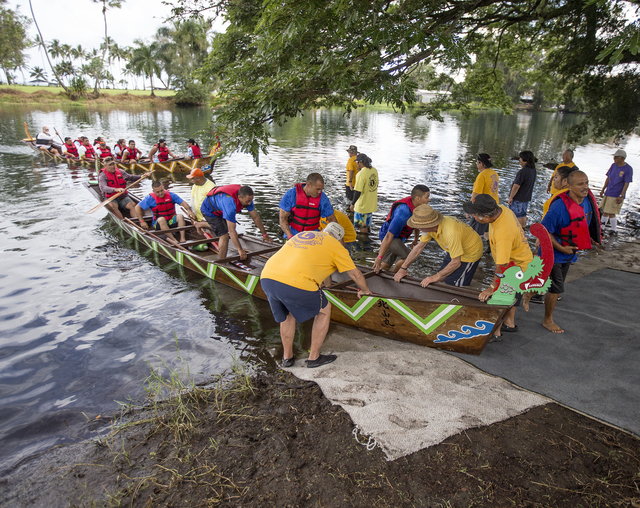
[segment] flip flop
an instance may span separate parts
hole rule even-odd
[[[515,324],[514,327],[510,327],[504,324],[501,327],[501,332],[517,332],[518,328],[517,324],[516,326]]]

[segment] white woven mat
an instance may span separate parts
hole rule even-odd
[[[300,358],[290,370],[296,377],[318,383],[324,394],[334,404],[339,404],[350,416],[361,433],[374,439],[385,453],[388,460],[393,460],[441,442],[448,437],[470,428],[484,426],[518,415],[533,407],[551,402],[547,398],[515,387],[502,379],[485,374],[457,358],[437,350],[382,338],[342,327],[338,327],[329,333],[322,349],[323,353],[334,352],[339,356],[334,363],[314,369],[308,369]]]

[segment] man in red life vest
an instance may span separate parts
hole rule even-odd
[[[80,155],[82,159],[86,159],[95,160],[97,156],[96,155],[95,151],[88,138],[85,137],[83,140],[83,145],[79,151]]]
[[[122,157],[122,163],[130,162],[134,160],[137,161],[141,158],[141,154],[140,150],[136,148],[135,141],[130,140],[127,148],[123,150]]]
[[[97,150],[96,149],[96,153],[101,159],[105,159],[108,157],[113,157],[113,155],[110,149],[107,145],[105,141],[101,141]]]
[[[152,224],[155,230],[161,230],[168,231],[173,228],[185,226],[185,221],[182,214],[176,214],[175,206],[181,204],[187,211],[191,219],[195,221],[195,217],[189,205],[179,196],[166,190],[161,182],[155,180],[152,184],[152,192],[135,206],[135,211],[139,220],[140,226],[147,231],[149,227],[143,218],[144,214],[143,210],[148,210],[150,207],[153,213]],[[180,230],[180,243],[186,242],[185,230]],[[173,234],[168,234],[168,236],[174,239]]]
[[[245,260],[247,256],[239,241],[236,230],[236,214],[245,208],[262,234],[264,241],[272,244],[272,240],[267,233],[253,203],[254,192],[249,186],[231,185],[217,186],[209,192],[200,206],[200,210],[205,220],[195,224],[199,232],[203,228],[209,228],[219,239],[219,255],[220,259],[227,257],[228,243],[230,238],[237,250],[241,260]]]
[[[155,162],[163,162],[169,159],[169,157],[173,158],[177,158],[170,150],[167,146],[165,139],[161,138],[158,143],[153,146],[148,155],[149,159]]]
[[[404,243],[414,232],[413,228],[407,226],[407,222],[412,215],[415,207],[429,203],[430,195],[430,189],[424,185],[416,185],[412,190],[411,195],[393,203],[390,211],[378,234],[381,241],[380,249],[373,266],[377,274],[381,269],[388,270],[394,265],[393,272],[397,272],[402,266],[406,258],[410,254],[410,250]],[[412,247],[417,245],[419,238],[418,230],[415,230],[416,234]]]
[[[121,195],[106,205],[105,205],[118,219],[123,219],[123,213],[128,211],[131,217],[135,217],[135,204],[126,191],[127,182],[133,182],[137,181],[143,176],[150,176],[151,172],[141,176],[131,175],[124,171],[116,167],[115,161],[112,157],[105,160],[105,166],[100,172],[98,178],[98,186],[105,200],[111,197],[116,193]]]
[[[79,156],[77,147],[76,147],[71,138],[72,137],[66,137],[65,140],[63,147],[64,152],[65,152],[67,157],[71,157],[78,158]]]
[[[279,223],[287,240],[302,231],[319,231],[320,217],[326,217],[327,222],[337,222],[331,202],[323,191],[324,187],[323,177],[318,173],[313,173],[308,176],[305,184],[298,184],[284,194],[279,204]]]
[[[200,148],[196,141],[192,138],[189,138],[188,142],[188,147],[187,158],[190,159],[194,159],[201,158],[202,156]]]
[[[549,232],[554,252],[554,265],[550,274],[551,286],[545,297],[545,314],[543,322],[543,326],[553,333],[561,333],[565,332],[553,321],[553,314],[559,295],[564,292],[564,284],[570,265],[577,261],[576,251],[591,249],[593,243],[599,244],[601,240],[600,220],[596,200],[589,188],[589,183],[587,175],[579,169],[570,173],[567,178],[568,190],[558,194],[551,203],[548,211],[541,222]],[[523,307],[528,311],[528,300],[531,294],[526,294],[523,300]]]

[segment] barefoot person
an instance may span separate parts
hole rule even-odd
[[[614,155],[614,162],[607,172],[607,177],[599,196],[603,198],[601,202],[601,207],[603,211],[602,224],[603,229],[610,221],[612,233],[617,233],[617,220],[616,215],[620,213],[629,185],[632,182],[633,170],[631,166],[625,162],[627,154],[624,150],[618,149]]]
[[[263,240],[271,244],[272,240],[267,233],[253,203],[254,193],[250,186],[226,185],[215,187],[209,192],[199,208],[206,222],[196,222],[195,224],[199,231],[203,228],[211,229],[215,236],[219,238],[219,259],[226,258],[230,238],[237,250],[241,260],[245,260],[248,256],[240,243],[236,230],[236,215],[245,207],[254,222],[262,234]]]
[[[166,190],[163,184],[157,180],[152,183],[152,192],[135,206],[135,210],[140,226],[147,231],[148,226],[143,217],[144,213],[143,211],[151,208],[153,214],[152,227],[156,230],[168,231],[171,229],[185,226],[185,221],[182,214],[176,214],[175,206],[181,204],[187,211],[191,219],[195,221],[195,216],[192,212],[188,204],[179,196]],[[185,230],[180,230],[180,243],[186,242],[185,234]],[[172,234],[167,234],[171,239],[175,240]]]
[[[375,272],[379,273],[381,269],[388,270],[395,264],[393,271],[398,271],[411,251],[404,243],[414,232],[414,228],[408,226],[407,222],[417,206],[429,203],[430,191],[426,185],[416,185],[412,190],[411,195],[394,202],[388,215],[379,232],[379,237],[382,242],[378,255],[373,265]],[[413,242],[412,248],[418,243],[418,236],[416,230],[416,237]]]
[[[98,178],[98,183],[100,191],[105,199],[112,197],[115,194],[121,194],[105,206],[119,219],[123,219],[123,213],[128,212],[131,217],[135,217],[135,204],[125,189],[127,186],[127,182],[133,182],[137,181],[144,176],[148,176],[152,173],[146,173],[140,176],[129,174],[123,170],[116,168],[116,164],[114,158],[109,158],[104,160],[105,166],[100,172]]]
[[[369,234],[372,215],[378,208],[377,206],[378,172],[376,168],[372,166],[372,161],[365,153],[359,153],[356,158],[356,163],[358,168],[352,197],[350,211],[355,211],[354,223],[361,234]]]
[[[447,284],[458,286],[466,286],[470,285],[483,253],[483,246],[481,237],[468,225],[451,216],[444,216],[427,204],[416,207],[412,216],[407,222],[408,226],[417,229],[421,232],[420,241],[413,249],[394,277],[395,282],[400,282],[403,277],[407,275],[409,266],[415,261],[431,239],[435,239],[445,253],[440,269],[437,273],[424,279],[421,284],[424,288],[433,283],[443,281]]]
[[[280,331],[283,349],[282,367],[292,367],[295,361],[293,346],[297,322],[304,322],[314,317],[312,330],[310,351],[307,363],[307,368],[314,368],[336,361],[336,355],[319,353],[330,325],[331,305],[320,288],[333,272],[347,273],[360,289],[357,295],[370,294],[365,278],[355,265],[341,242],[345,231],[338,223],[332,222],[327,225],[323,232],[313,231],[306,231],[296,235],[267,261],[261,273],[261,286],[267,297],[275,319],[280,325]]]
[[[544,302],[545,306],[545,312],[543,326],[553,333],[564,333],[563,329],[556,324],[553,319],[553,314],[559,295],[564,292],[564,284],[570,265],[577,261],[576,250],[592,249],[592,241],[600,244],[600,225],[595,197],[591,194],[587,175],[578,169],[568,175],[567,181],[569,190],[558,194],[551,204],[547,213],[541,222],[549,232],[554,252],[554,264],[550,275],[551,285]],[[524,295],[524,310],[528,310],[528,295]]]
[[[534,259],[520,222],[509,208],[498,204],[489,194],[479,194],[473,200],[463,204],[463,208],[466,213],[473,215],[476,221],[489,224],[489,240],[492,256],[496,265],[496,274],[501,273],[508,267],[511,261],[525,271],[529,263]],[[506,313],[502,327],[496,336],[500,336],[501,332],[517,332],[515,321],[515,307],[520,304],[522,298],[519,294],[515,305]],[[480,293],[479,298],[482,302],[488,300],[496,290],[500,279],[496,276],[490,287]]]

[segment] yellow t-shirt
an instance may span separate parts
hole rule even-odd
[[[502,212],[498,219],[489,225],[489,236],[490,246],[493,258],[496,265],[505,265],[512,261],[522,269],[526,270],[528,263],[532,261],[533,255],[525,236],[524,231],[514,214],[510,209],[500,204]]]
[[[356,154],[348,159],[346,166],[347,175],[346,182],[347,186],[355,184],[355,178],[359,170],[357,163],[356,164],[355,160],[357,156]],[[349,180],[349,171],[353,171],[351,183]]]
[[[315,231],[306,231],[298,234],[286,242],[284,246],[269,259],[262,270],[261,278],[271,279],[296,288],[309,291],[316,291],[322,282],[330,275],[336,271],[343,272],[354,269],[355,265],[346,249],[338,240],[327,234]]]
[[[449,253],[452,259],[460,256],[462,262],[474,262],[480,259],[483,253],[483,246],[481,237],[467,224],[461,222],[454,217],[448,216],[444,216],[443,221],[439,224],[436,232],[431,232],[421,235],[420,241],[425,243],[434,238],[442,249]]]
[[[379,181],[377,169],[373,167],[371,168],[363,167],[358,173],[355,182],[354,190],[360,192],[361,194],[355,204],[354,208],[355,212],[362,214],[377,212],[377,190]]]
[[[207,179],[203,185],[199,185],[193,184],[191,191],[192,198],[193,204],[193,210],[195,214],[198,221],[204,220],[203,214],[201,213],[200,208],[208,192],[212,190],[215,186],[211,180]]]
[[[491,168],[486,168],[478,174],[474,183],[473,192],[479,194],[489,194],[495,199],[496,203],[499,203],[498,187],[499,187],[499,175]]]
[[[357,235],[354,226],[351,222],[349,218],[342,212],[334,208],[334,214],[336,218],[338,223],[344,228],[345,232],[343,239],[344,242],[347,243],[356,241]],[[326,227],[328,223],[327,218],[320,218],[319,230],[322,231]]]
[[[571,162],[567,164],[564,163],[560,163],[556,168],[552,176],[552,179],[555,178],[557,170],[561,167],[564,166],[571,167],[575,167],[575,163]],[[551,194],[552,198],[561,192],[567,189],[556,189],[552,182],[551,189]],[[544,213],[546,213],[546,210],[545,212],[543,208]],[[548,209],[548,204],[547,206],[547,211]]]

